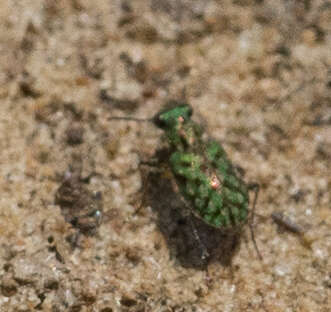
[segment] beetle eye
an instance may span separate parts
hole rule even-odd
[[[153,122],[156,126],[160,128],[164,128],[166,125],[165,121],[162,119],[161,118],[161,114],[159,113],[157,114],[153,117]]]

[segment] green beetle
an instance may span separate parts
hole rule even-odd
[[[248,222],[251,229],[252,240],[259,256],[261,258],[256,244],[252,227],[254,213],[258,192],[258,184],[246,184],[238,175],[222,146],[216,141],[206,136],[200,125],[191,118],[193,111],[190,105],[176,102],[173,106],[160,111],[151,119],[140,119],[128,117],[114,117],[110,119],[119,119],[141,121],[151,121],[158,127],[163,130],[169,146],[169,154],[168,165],[175,179],[177,187],[187,206],[194,215],[210,226],[226,232],[231,231],[240,231],[243,225]],[[249,192],[252,188],[256,191],[251,216],[249,223]],[[200,241],[198,233],[194,230],[196,238]],[[205,257],[209,253],[205,251]]]

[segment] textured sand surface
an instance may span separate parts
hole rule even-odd
[[[120,311],[206,311],[331,312],[331,7],[329,1],[177,0],[84,0],[10,0],[0,3],[0,311],[99,311],[103,312]],[[172,189],[168,174],[159,174],[138,166],[139,162],[150,159],[163,144],[162,133],[151,124],[108,120],[112,115],[152,117],[169,99],[186,100],[194,109],[194,118],[205,125],[207,132],[222,143],[234,163],[242,168],[245,181],[257,181],[261,187],[254,227],[256,239],[263,258],[262,263],[257,256],[247,226],[240,239],[221,237],[201,225],[201,237],[214,253],[208,264],[200,262],[198,246],[194,245],[186,219],[180,213],[182,204]],[[301,234],[292,233],[271,219],[273,211],[280,211],[305,230]]]

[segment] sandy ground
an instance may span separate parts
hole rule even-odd
[[[0,311],[102,311],[212,311],[331,312],[331,98],[331,6],[329,1],[197,0],[94,0],[8,0],[0,3]],[[213,254],[207,263],[199,260],[199,246],[193,243],[186,218],[181,215],[181,204],[166,174],[159,174],[138,166],[140,161],[150,160],[163,143],[162,132],[151,124],[108,120],[113,115],[152,117],[170,99],[186,101],[194,107],[194,118],[204,125],[209,134],[221,142],[235,164],[241,167],[245,181],[257,181],[261,187],[254,227],[257,243],[264,261],[258,259],[247,226],[240,237],[223,237],[201,225],[201,237]],[[298,235],[273,221],[270,214],[281,211],[302,229]]]

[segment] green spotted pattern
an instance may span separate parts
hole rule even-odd
[[[158,113],[154,118],[155,124],[164,130],[172,152],[170,158],[170,167],[176,179],[177,184],[181,193],[195,214],[210,225],[219,228],[226,228],[239,226],[247,220],[249,199],[247,186],[236,174],[230,161],[221,145],[215,141],[204,137],[203,132],[199,125],[191,119],[192,109],[188,104],[182,104]]]

